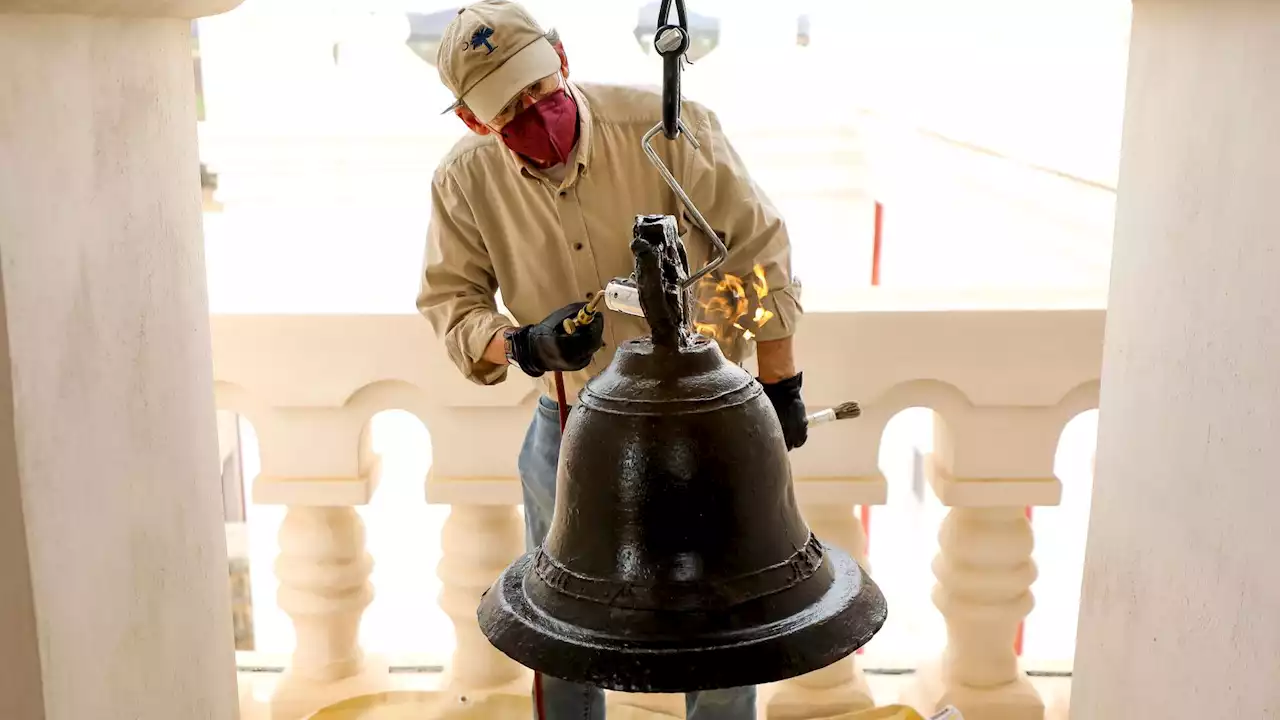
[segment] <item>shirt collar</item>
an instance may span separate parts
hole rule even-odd
[[[589,104],[586,98],[577,86],[566,79],[565,85],[578,108],[579,135],[574,154],[574,167],[567,173],[561,186],[566,189],[571,188],[586,171],[590,163],[592,146],[593,122]],[[508,149],[508,156],[523,175],[527,178],[550,182],[545,173],[529,164],[515,152]]]

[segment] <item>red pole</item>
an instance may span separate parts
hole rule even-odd
[[[870,536],[870,530],[869,532],[871,506],[866,504],[865,504],[860,507],[860,519],[862,524],[865,537],[865,543],[864,548],[869,554]]]
[[[562,440],[567,421],[568,411],[562,371],[554,371],[554,382],[557,395],[559,422]],[[533,693],[534,715],[535,720],[547,720],[543,688],[542,673],[535,672],[533,676]]]
[[[555,371],[554,377],[557,396],[560,430],[563,435],[567,422],[568,412],[562,371]]]
[[[880,286],[880,274],[883,228],[883,205],[879,201],[875,201],[874,206],[874,224],[872,270],[871,279],[871,286]]]

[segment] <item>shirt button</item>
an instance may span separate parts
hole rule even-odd
[[[559,191],[559,195],[562,199],[563,198],[567,196],[567,191]]]
[[[585,298],[589,300],[593,298],[595,294],[594,292],[589,292],[585,294]]]
[[[583,243],[579,242],[573,244],[573,246],[575,250],[581,251],[584,247]]]

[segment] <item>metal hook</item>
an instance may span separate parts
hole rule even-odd
[[[662,0],[659,10],[657,27],[654,37],[654,47],[664,60],[662,119],[663,131],[668,140],[675,140],[680,130],[681,68],[690,44],[690,38],[685,7],[683,0]],[[675,5],[677,20],[676,24],[670,23],[671,4]]]
[[[664,131],[664,125],[660,122],[643,136],[642,145],[648,158],[691,215],[695,223],[702,232],[708,236],[715,249],[715,255],[703,268],[692,274],[681,284],[681,290],[687,290],[695,285],[702,278],[720,266],[727,256],[727,249],[723,242],[689,197],[652,146],[651,141],[657,134]],[[699,149],[700,145],[696,138],[678,118],[678,129],[689,141],[695,150]]]
[[[651,141],[660,132],[669,140],[675,140],[683,133],[695,150],[700,148],[699,142],[683,123],[680,116],[682,98],[681,87],[681,67],[690,44],[686,11],[683,0],[662,0],[659,8],[658,25],[654,38],[655,48],[663,58],[664,67],[661,121],[643,136],[642,146],[648,158],[692,217],[699,230],[709,238],[715,252],[708,264],[680,283],[681,291],[687,291],[724,262],[727,256],[726,246],[692,201],[653,147]],[[634,277],[616,278],[606,286],[604,293],[606,306],[614,311],[644,317]],[[669,16],[674,4],[677,17],[676,24],[671,24]]]

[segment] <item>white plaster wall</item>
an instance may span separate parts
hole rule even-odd
[[[6,720],[225,720],[237,716],[225,542],[222,526],[201,229],[189,21],[0,15],[0,259],[12,387],[16,463],[7,463],[0,445],[0,489],[7,504],[20,493],[39,646],[44,708],[0,712]],[[31,679],[30,658],[5,646],[1,663]],[[13,570],[12,547],[6,545],[0,569]],[[15,600],[5,595],[0,615],[7,615]]]
[[[1280,442],[1280,287],[1280,216],[1275,209],[1280,188],[1280,4],[1245,0],[1139,1],[1135,3],[1127,111],[1102,381],[1097,469],[1082,597],[1072,712],[1078,720],[1267,718],[1280,715],[1280,578],[1275,555],[1280,543]]]

